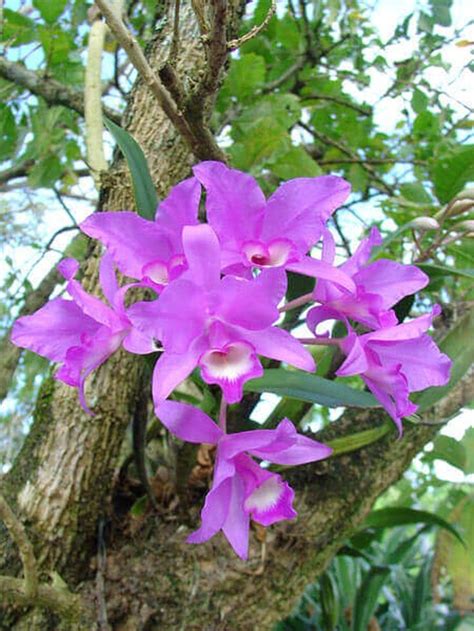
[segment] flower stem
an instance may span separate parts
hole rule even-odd
[[[227,407],[227,403],[225,400],[224,396],[222,394],[219,413],[219,426],[221,430],[225,433],[226,433],[226,421]]]
[[[308,345],[331,346],[331,345],[336,346],[340,345],[341,339],[335,338],[326,338],[320,337],[322,338],[296,338],[300,343]]]
[[[286,304],[279,308],[279,312],[282,313],[290,310],[304,305],[309,302],[313,300],[313,296],[311,292],[299,297],[293,300],[286,303]]]

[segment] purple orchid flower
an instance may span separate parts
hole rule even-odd
[[[248,555],[249,531],[250,518],[265,527],[286,519],[293,519],[297,514],[292,505],[294,493],[290,486],[277,474],[261,468],[255,461],[254,457],[279,465],[299,465],[327,458],[332,452],[332,448],[299,434],[289,419],[283,419],[275,430],[256,430],[227,435],[202,411],[191,406],[167,400],[157,407],[157,415],[170,432],[179,438],[189,442],[215,444],[217,449],[213,483],[201,513],[202,523],[200,528],[188,537],[189,543],[201,543],[207,541],[221,530],[238,556],[245,560]]]
[[[252,268],[282,268],[313,277],[328,279],[351,292],[355,289],[352,281],[341,271],[322,260],[317,260],[305,255],[327,231],[325,224],[330,216],[346,199],[350,191],[350,184],[338,176],[322,176],[314,178],[297,178],[283,183],[267,201],[254,178],[240,171],[229,168],[221,162],[208,161],[198,164],[193,170],[196,177],[206,189],[206,207],[209,224],[214,228],[222,247],[222,268],[224,272],[249,278]]]
[[[27,348],[50,360],[61,364],[54,378],[79,389],[80,402],[85,411],[92,414],[87,405],[84,392],[85,381],[89,374],[108,359],[121,345],[130,352],[138,354],[146,354],[155,351],[152,338],[132,327],[124,305],[124,296],[130,285],[119,288],[117,282],[112,260],[107,255],[102,258],[100,269],[100,280],[102,289],[111,306],[107,306],[102,301],[86,292],[74,277],[79,267],[79,263],[73,259],[65,259],[57,267],[68,281],[67,290],[73,300],[58,298],[52,300],[32,315],[19,318],[14,324],[11,339],[14,344],[23,348]]]
[[[409,393],[423,390],[429,387],[445,385],[449,381],[451,364],[450,358],[441,352],[433,340],[426,332],[431,325],[433,318],[441,312],[437,304],[431,313],[401,324],[384,328],[359,336],[348,326],[348,336],[341,341],[341,347],[347,358],[336,374],[340,376],[360,375],[368,387],[393,419],[401,435],[402,432],[401,419],[416,412],[417,406],[409,400]]]
[[[252,280],[228,276],[221,278],[221,263],[219,241],[209,225],[186,226],[183,230],[183,246],[188,268],[184,274],[165,288],[157,301],[136,303],[128,312],[134,326],[160,340],[165,351],[156,364],[153,379],[153,393],[155,405],[166,399],[176,386],[188,376],[196,366],[200,366],[202,377],[207,383],[221,385],[226,401],[233,404],[241,399],[243,383],[264,373],[256,354],[283,361],[307,371],[312,371],[316,368],[311,354],[287,332],[271,325],[280,317],[277,307],[286,292],[286,275],[283,269],[265,270]]]
[[[186,268],[181,239],[182,229],[184,225],[194,225],[198,223],[197,217],[201,194],[201,187],[196,178],[188,178],[174,187],[167,198],[158,206],[155,221],[146,220],[131,212],[103,212],[91,214],[80,226],[82,231],[89,236],[99,240],[104,244],[121,272],[127,276],[138,280],[159,292],[172,280],[178,277]]]
[[[307,321],[309,328],[313,330],[320,317],[325,318],[326,309],[330,309],[341,317],[346,317],[372,328],[394,326],[398,323],[395,313],[391,308],[403,297],[415,293],[427,285],[429,281],[428,276],[415,266],[402,264],[386,259],[381,259],[372,263],[368,263],[373,247],[382,243],[382,237],[377,228],[373,228],[368,238],[362,241],[354,254],[338,268],[343,271],[353,280],[356,290],[353,294],[344,291],[333,282],[326,280],[319,280],[313,293],[313,298],[323,306],[315,306],[308,314]],[[327,254],[328,262],[333,262],[335,253],[333,249]]]

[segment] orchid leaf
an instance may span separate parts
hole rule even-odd
[[[331,407],[347,406],[369,408],[379,407],[378,403],[372,395],[362,390],[356,390],[342,383],[329,380],[313,375],[281,369],[270,369],[265,371],[264,377],[247,382],[245,390],[252,392],[270,392],[281,396]]]
[[[370,513],[365,522],[365,526],[371,528],[380,528],[395,527],[410,524],[417,524],[422,523],[428,525],[437,526],[451,533],[460,543],[464,544],[462,537],[453,525],[438,515],[430,512],[426,511],[403,507],[387,507]]]
[[[127,162],[131,173],[137,210],[138,214],[144,218],[152,220],[154,219],[158,202],[156,191],[150,174],[146,158],[142,150],[133,137],[127,132],[108,119],[104,117],[104,122],[120,148]]]

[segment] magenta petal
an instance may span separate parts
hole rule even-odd
[[[428,276],[415,266],[409,265],[404,265],[391,260],[380,259],[373,263],[368,265],[360,270],[354,277],[354,281],[357,286],[363,287],[364,291],[370,294],[375,294],[381,297],[381,309],[387,309],[394,305],[403,297],[415,293],[427,285],[429,281]]]
[[[223,435],[222,430],[201,410],[190,405],[172,401],[164,401],[157,406],[156,411],[158,417],[170,432],[182,440],[194,443],[201,443],[216,444]]]
[[[60,298],[55,298],[33,314],[21,317],[14,323],[11,338],[12,342],[19,347],[27,348],[52,361],[59,362],[65,359],[68,349],[75,346],[80,346],[84,336],[92,337],[99,330],[100,326],[95,320],[87,316],[74,302]]]
[[[99,269],[99,278],[101,287],[104,295],[111,306],[115,307],[115,298],[119,290],[114,262],[112,256],[106,252],[101,259]]]
[[[308,311],[306,322],[309,329],[316,337],[329,337],[329,333],[319,334],[317,332],[318,325],[329,320],[342,320],[347,328],[348,326],[347,319],[338,311],[326,306],[317,306]]]
[[[226,478],[222,483],[217,486],[214,485],[210,492],[207,494],[204,506],[201,515],[202,524],[198,530],[190,534],[187,539],[187,543],[203,543],[215,535],[223,526],[229,512],[229,508],[232,492],[232,478]]]
[[[345,262],[341,265],[341,269],[351,277],[355,275],[362,267],[366,265],[370,258],[373,247],[380,245],[383,240],[378,228],[372,228],[368,237],[362,240],[354,254]]]
[[[182,228],[186,225],[194,225],[198,223],[197,217],[201,195],[201,186],[196,178],[192,177],[181,182],[172,188],[167,198],[161,202],[157,209],[155,220],[158,226],[165,229],[173,244],[175,250],[182,251],[181,242]]]
[[[287,283],[286,274],[283,269],[270,269],[262,272],[256,279],[248,280],[227,276],[223,279],[219,290],[216,294],[217,300],[216,311],[219,316],[229,323],[253,330],[265,329],[279,318],[279,313],[277,307],[286,292]]]
[[[122,343],[125,350],[131,353],[140,355],[147,354],[154,352],[156,348],[152,338],[148,335],[134,328],[131,328]]]
[[[79,262],[72,258],[64,258],[57,266],[58,270],[63,276],[66,280],[71,280],[76,274],[80,267]]]
[[[222,389],[226,401],[230,404],[237,403],[242,399],[244,383],[250,379],[263,376],[263,369],[255,353],[255,349],[246,342],[238,340],[219,348],[212,348],[204,352],[199,359],[202,377],[206,383],[219,385]]]
[[[205,305],[203,291],[192,283],[181,278],[168,285],[157,300],[149,302],[137,302],[127,310],[127,315],[133,326],[148,335],[162,341],[165,350],[175,353],[181,353],[186,351],[193,340],[203,333],[205,322]]]
[[[318,241],[324,228],[324,224],[330,216],[345,200],[350,192],[350,184],[338,176],[321,176],[314,178],[297,178],[283,183],[268,200],[261,238],[267,241],[282,236],[291,238],[303,254]]]
[[[244,509],[244,503],[245,497],[243,480],[239,475],[235,475],[231,478],[232,484],[232,488],[230,501],[227,516],[222,528],[224,534],[236,553],[241,559],[246,560],[248,556],[249,530],[249,515]]]
[[[81,346],[70,348],[67,352],[64,363],[55,375],[55,378],[64,382],[70,385],[77,385],[79,389],[79,396],[82,407],[87,413],[91,414],[86,402],[85,397],[84,390],[86,378],[97,368],[102,364],[120,347],[123,336],[121,333],[113,333],[106,327],[102,326],[93,337],[83,341]]]
[[[155,222],[146,220],[131,212],[107,212],[95,213],[88,217],[80,226],[82,231],[89,236],[99,240],[105,245],[121,272],[133,278],[142,279],[142,270],[149,263],[157,259],[167,260],[174,254],[170,240],[163,230]]]
[[[270,461],[275,464],[288,465],[296,465],[303,464],[324,459],[330,456],[333,450],[329,447],[310,438],[297,433],[293,425],[289,419],[283,419],[277,428],[276,432],[282,431],[289,427],[293,434],[294,442],[289,445],[282,445],[276,442],[265,447],[261,447],[257,449],[249,448],[250,453],[261,459]]]
[[[310,352],[288,332],[282,329],[275,327],[269,327],[260,331],[245,331],[245,339],[252,343],[258,354],[274,359],[285,362],[302,370],[313,372],[316,367],[314,360]]]
[[[432,312],[396,326],[377,330],[363,336],[364,342],[391,342],[410,339],[418,337],[427,331],[431,326],[433,318],[439,315],[441,311],[439,305],[434,305]]]
[[[342,344],[343,351],[348,354],[344,362],[336,372],[336,376],[348,376],[360,374],[368,370],[369,366],[369,362],[365,350],[364,346],[359,337],[354,332],[350,332],[348,336],[344,340]]]
[[[355,292],[356,289],[353,281],[344,271],[321,260],[314,259],[307,256],[301,260],[287,265],[287,269],[294,272],[320,279],[328,280],[350,292]]]
[[[209,161],[196,165],[193,170],[196,176],[206,189],[206,201],[207,217],[210,224],[216,232],[223,245],[227,242],[236,244],[250,239],[259,238],[266,201],[262,192],[253,177],[240,171],[231,169],[221,162]]]
[[[154,404],[157,406],[168,397],[171,393],[183,380],[187,378],[192,371],[196,367],[199,355],[202,351],[198,344],[193,344],[186,353],[176,354],[177,353],[164,352],[156,363],[153,374],[152,387]]]
[[[442,353],[429,335],[425,334],[417,338],[391,344],[371,342],[369,347],[374,350],[384,365],[398,363],[402,365],[402,371],[407,380],[409,391],[419,391],[432,386],[442,386],[449,382],[452,360],[446,355]]]
[[[203,224],[193,226],[184,226],[182,235],[184,251],[189,269],[185,277],[192,280],[196,285],[210,289],[218,284],[220,277],[221,263],[219,242],[215,233],[209,225]]]
[[[250,513],[253,520],[258,523],[264,526],[269,526],[283,520],[290,520],[295,518],[297,514],[292,505],[294,498],[294,491],[278,474],[270,474],[272,475],[253,491],[250,496],[246,498],[244,505],[245,510]]]

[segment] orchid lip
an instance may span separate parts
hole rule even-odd
[[[227,344],[221,348],[211,349],[202,354],[199,360],[199,365],[204,368],[208,374],[214,378],[227,379],[236,379],[252,370],[253,364],[252,359],[255,353],[253,346],[245,342],[240,341]]]
[[[245,262],[257,267],[266,268],[279,267],[283,266],[292,259],[292,252],[294,247],[291,241],[283,239],[274,239],[266,244],[260,241],[247,241],[242,244],[242,251]]]
[[[276,506],[284,492],[284,487],[276,476],[272,476],[255,489],[245,501],[244,506],[245,510],[250,513],[255,510],[262,511],[266,511]]]

